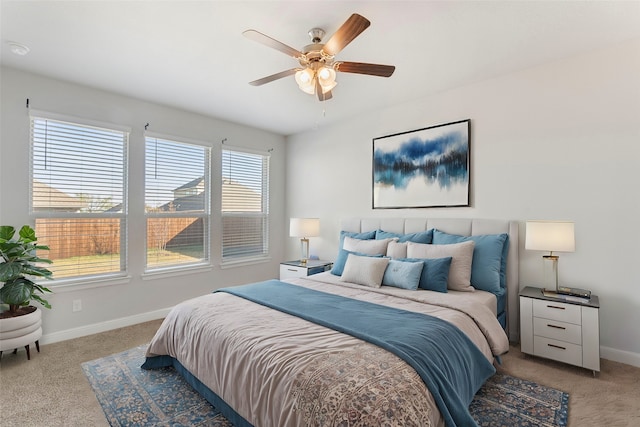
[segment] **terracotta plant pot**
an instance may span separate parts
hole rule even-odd
[[[10,350],[15,350],[24,346],[27,352],[28,359],[30,359],[29,345],[35,343],[39,353],[39,340],[42,336],[41,319],[42,312],[38,307],[28,306],[34,310],[25,314],[14,317],[4,318],[0,318],[0,356],[3,351]]]

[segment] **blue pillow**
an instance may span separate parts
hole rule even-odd
[[[433,233],[433,228],[425,231],[413,233],[403,234],[388,232],[381,230],[376,231],[375,239],[398,238],[400,242],[405,242],[410,241],[415,243],[419,243],[428,244],[432,243]]]
[[[424,265],[422,260],[414,262],[402,261],[392,259],[389,262],[383,276],[382,285],[391,286],[411,290],[417,290]]]
[[[464,242],[470,240],[475,242],[474,252],[473,253],[471,275],[471,284],[474,288],[490,292],[499,296],[504,294],[506,270],[506,261],[509,245],[508,234],[504,233],[500,234],[492,234],[468,236],[464,236],[454,235],[435,230],[433,238],[433,244],[448,244]]]
[[[430,290],[445,293],[447,293],[447,286],[449,271],[451,265],[452,257],[445,257],[443,258],[424,259],[422,258],[408,258],[400,259],[398,260],[412,262],[423,261],[424,265],[420,276],[419,285],[420,289]]]
[[[349,254],[352,254],[360,256],[381,257],[385,254],[370,255],[341,249],[340,250],[331,270],[331,274],[341,276],[343,273],[344,268]]]
[[[344,238],[347,236],[354,238],[363,240],[367,240],[374,239],[377,231],[373,231],[365,232],[358,233],[360,232],[354,232],[340,231],[339,247],[339,251],[343,248]]]

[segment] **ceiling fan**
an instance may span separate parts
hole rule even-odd
[[[295,74],[295,79],[300,89],[309,94],[317,94],[319,100],[324,101],[332,98],[332,89],[337,85],[336,78],[336,72],[343,72],[370,75],[384,77],[390,77],[395,70],[395,66],[343,61],[336,61],[335,56],[370,25],[370,21],[358,14],[352,14],[347,20],[329,39],[325,44],[321,43],[326,31],[315,27],[308,32],[313,43],[306,46],[300,51],[278,41],[253,29],[244,31],[243,35],[250,39],[280,51],[296,59],[301,66],[287,70],[250,82],[254,86],[259,86]]]

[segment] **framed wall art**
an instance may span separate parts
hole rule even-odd
[[[469,207],[470,169],[470,119],[389,135],[373,139],[372,194],[373,209],[444,207]]]

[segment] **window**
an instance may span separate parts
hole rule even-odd
[[[31,191],[30,210],[35,219],[35,229],[40,243],[49,246],[51,250],[40,255],[55,262],[49,267],[55,279],[122,273],[126,271],[126,234],[127,230],[126,163],[128,131],[111,129],[55,119],[43,114],[31,117]]]
[[[145,141],[145,209],[147,228],[146,270],[151,270],[160,268],[177,267],[209,262],[209,229],[210,217],[209,178],[210,148],[198,145],[164,139],[147,134]]]
[[[263,258],[268,256],[269,244],[269,208],[268,204],[269,196],[269,156],[265,154],[259,154],[236,150],[222,149],[222,225],[223,229],[222,238],[222,255],[223,263],[250,258]]]

